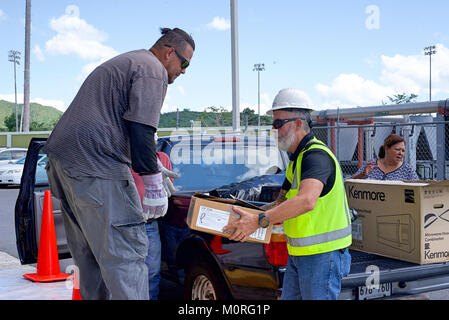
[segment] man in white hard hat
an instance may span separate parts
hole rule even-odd
[[[234,211],[242,217],[224,228],[227,229],[236,228],[230,240],[246,241],[252,233],[261,227],[268,227],[270,223],[275,224],[283,222],[289,255],[287,267],[284,278],[281,299],[288,300],[298,299],[317,300],[337,299],[341,290],[341,279],[349,273],[351,259],[347,248],[351,243],[351,225],[341,169],[338,161],[326,145],[314,137],[310,130],[311,125],[310,114],[311,110],[302,91],[290,88],[281,90],[274,99],[272,107],[267,113],[274,115],[273,128],[277,129],[279,148],[290,153],[290,160],[280,195],[273,203],[265,206],[266,211],[258,216],[235,207]]]

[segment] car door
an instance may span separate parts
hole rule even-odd
[[[17,160],[25,156],[27,152],[26,150],[12,150],[12,155],[11,155],[13,160]]]
[[[49,190],[48,181],[46,179],[46,172],[44,167],[38,165],[39,160],[46,159],[41,150],[47,140],[44,138],[33,138],[30,142],[24,166],[20,189],[15,208],[15,220],[17,247],[19,258],[22,264],[28,264],[37,262],[42,216],[44,197],[45,190]],[[59,200],[52,196],[52,204],[58,254],[60,259],[69,258],[70,254],[67,244]],[[35,183],[38,178],[38,184]]]

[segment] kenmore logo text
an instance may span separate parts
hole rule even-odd
[[[449,256],[449,252],[447,251],[434,252],[430,252],[430,250],[425,250],[425,259],[429,260],[433,259],[448,258]]]
[[[349,197],[351,198],[364,200],[379,201],[385,201],[385,193],[383,192],[368,191],[356,190],[353,188],[356,186],[350,186],[349,189]]]

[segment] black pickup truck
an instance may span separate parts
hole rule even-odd
[[[178,190],[170,199],[168,214],[158,223],[179,224],[179,228],[189,228],[184,224],[192,195],[198,191],[223,198],[236,197],[258,205],[272,201],[278,193],[284,177],[287,160],[286,155],[278,150],[275,143],[267,137],[204,135],[200,136],[176,136],[159,138],[157,149],[170,155],[173,169],[181,175],[174,182]],[[213,300],[236,299],[266,300],[279,298],[287,259],[286,245],[282,225],[275,225],[270,244],[242,243],[188,229],[186,236],[176,244],[176,249],[171,252],[163,252],[162,276],[179,282],[184,288],[185,300]],[[449,288],[449,263],[419,265],[351,250],[352,261],[350,274],[342,280],[342,289],[339,299],[351,300],[366,299],[393,299],[416,295],[427,292]],[[37,160],[46,139],[34,138],[29,146],[15,210],[16,240],[21,264],[37,263],[38,245],[44,193],[48,188],[47,184],[35,185],[37,166]],[[58,199],[52,198],[59,259],[70,258],[70,253],[68,249]],[[164,256],[174,256],[173,265],[168,269]],[[378,286],[371,287],[373,276],[378,280]]]

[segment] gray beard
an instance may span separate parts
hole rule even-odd
[[[279,139],[279,136],[278,139],[278,147],[279,149],[284,151],[288,151],[294,140],[295,139],[294,132],[293,130],[290,130],[287,137],[283,139]]]

